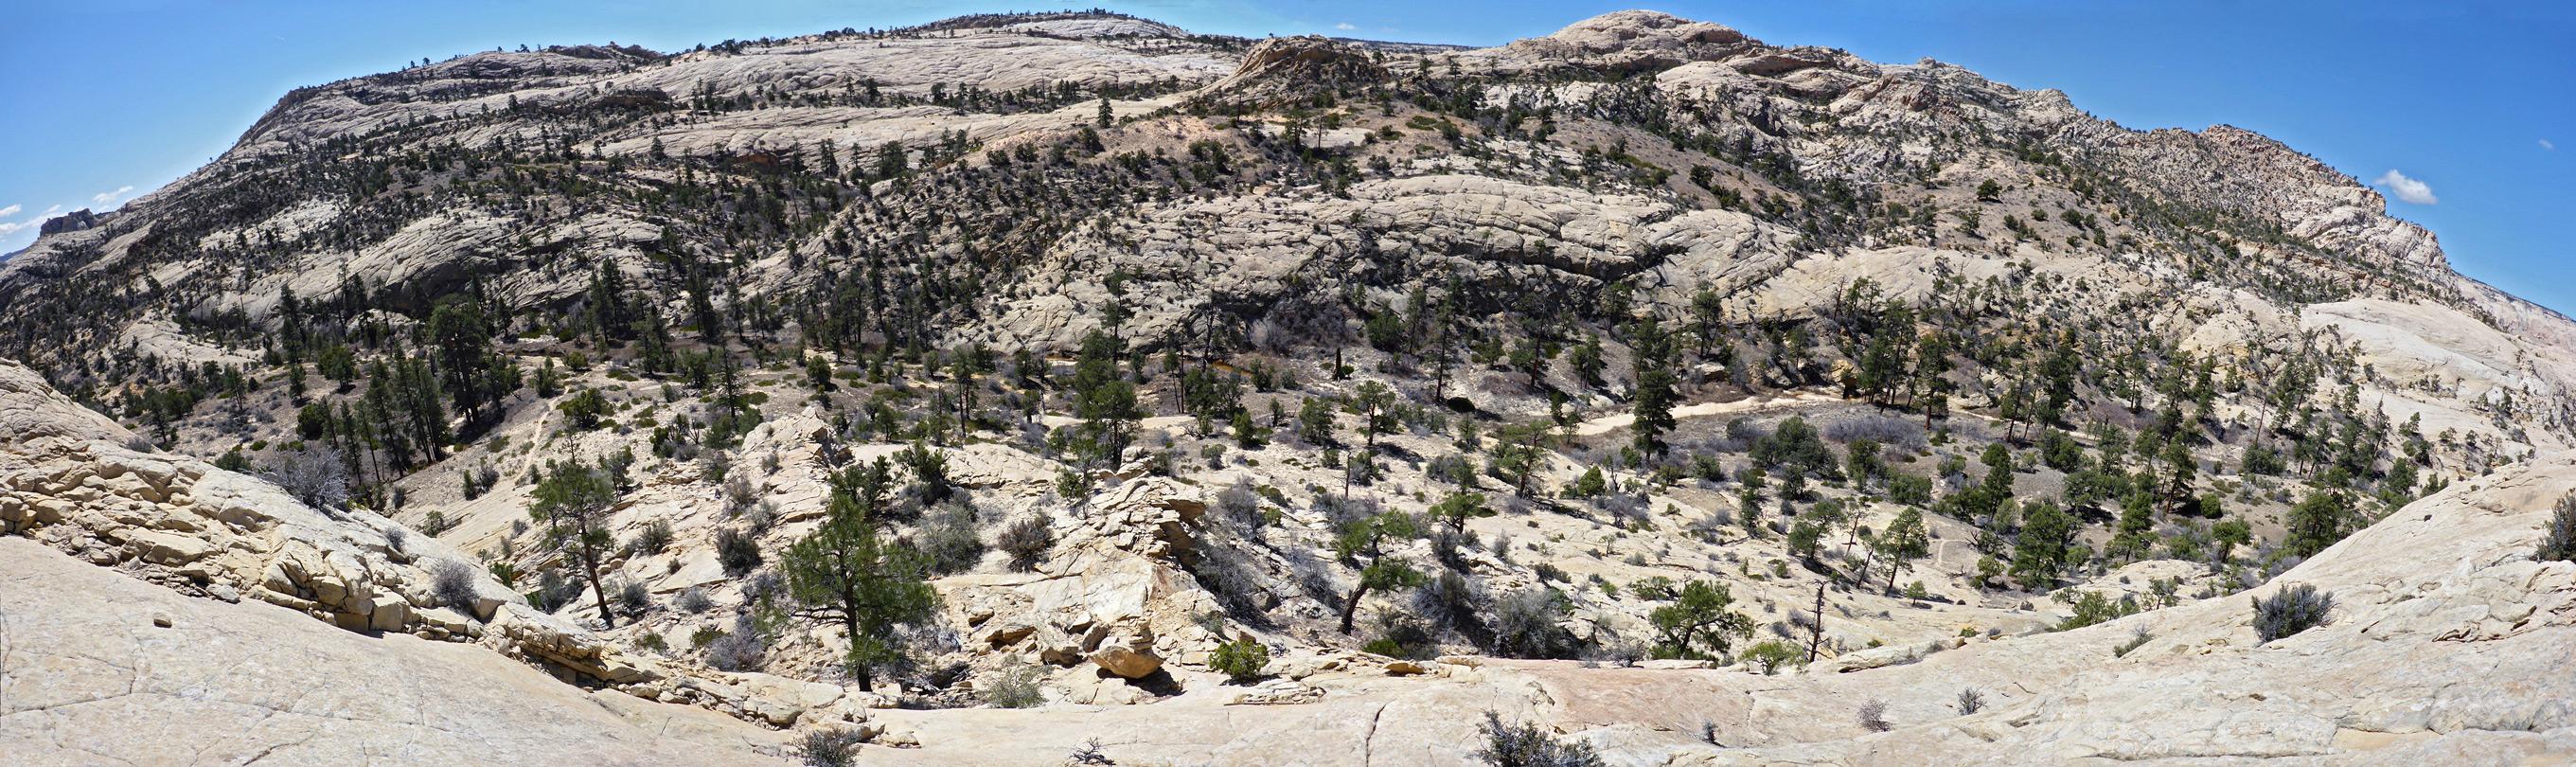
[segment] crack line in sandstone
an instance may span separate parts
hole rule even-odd
[[[1388,704],[1380,703],[1372,713],[1367,731],[1362,740],[1362,767],[1369,767],[1373,759],[1373,742],[1379,723]]]

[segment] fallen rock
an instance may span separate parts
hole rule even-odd
[[[1094,651],[1088,659],[1106,671],[1126,679],[1137,679],[1150,675],[1161,668],[1162,660],[1150,651],[1142,651],[1123,646],[1109,645]]]

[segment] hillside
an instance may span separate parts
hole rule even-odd
[[[1635,763],[1905,763],[1934,752],[1965,762],[2377,757],[2388,764],[2576,751],[2545,664],[2565,638],[2574,570],[2524,554],[2576,473],[2576,322],[2453,272],[2430,232],[2389,216],[2376,192],[2290,148],[2239,128],[2135,130],[2092,117],[2056,90],[2023,90],[1938,61],[1880,65],[1838,50],[1767,44],[1720,25],[1630,10],[1496,48],[1204,35],[1114,13],[1007,14],[662,52],[600,45],[483,53],[290,92],[215,162],[112,213],[58,218],[0,273],[1,413],[19,457],[0,516],[13,575],[83,585],[8,597],[15,616],[97,589],[326,658],[455,664],[529,692],[529,710],[608,700],[599,764],[680,736],[721,760],[782,758],[808,732],[859,732],[869,763],[1043,763],[1095,740],[1127,762],[1269,764],[1365,718],[1339,762],[1465,763],[1484,710],[1526,719]],[[2257,642],[2248,604],[2296,582],[2328,589],[2338,607],[2324,627]],[[818,583],[818,549],[866,560],[885,618],[847,619]],[[26,625],[40,659],[118,616],[80,612]],[[87,752],[59,735],[0,747],[74,764]],[[1891,728],[1871,735],[1852,713],[1875,698]],[[204,662],[144,640],[126,656]],[[1957,710],[1967,687],[1991,697],[1985,714]],[[534,745],[592,725],[509,735]]]

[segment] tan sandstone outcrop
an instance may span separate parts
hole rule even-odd
[[[551,671],[564,681],[624,688],[647,697],[692,703],[749,720],[783,726],[802,721],[864,721],[866,705],[842,702],[841,687],[829,695],[771,693],[759,684],[743,695],[688,695],[695,679],[678,679],[655,659],[628,653],[577,625],[529,607],[524,597],[495,582],[465,555],[367,510],[310,508],[267,481],[216,468],[191,458],[124,447],[135,435],[64,397],[23,365],[0,360],[0,532],[31,539],[69,555],[190,594],[225,602],[262,602],[293,610],[348,631],[478,644]],[[446,603],[433,587],[436,569],[446,562],[464,568],[470,601]]]
[[[587,692],[481,648],[398,633],[371,635],[344,631],[272,604],[191,598],[75,559],[24,538],[0,537],[0,763],[14,766],[247,764],[320,767],[367,765],[783,765],[789,762],[759,752],[783,753],[787,736],[696,708],[648,702],[614,691]]]

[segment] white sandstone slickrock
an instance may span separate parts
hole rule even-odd
[[[444,766],[687,764],[692,765],[782,765],[787,735],[696,708],[649,702],[612,690],[587,692],[483,648],[392,633],[374,636],[344,631],[270,604],[192,598],[74,559],[24,537],[0,536],[0,717],[0,764],[25,766],[243,764],[326,767],[354,764]]]
[[[268,482],[210,466],[195,459],[123,448],[135,435],[64,397],[22,365],[0,360],[0,531],[192,595],[228,602],[261,602],[293,610],[348,631],[475,643],[577,680],[619,687],[650,696],[673,674],[654,659],[627,652],[562,619],[532,609],[522,596],[491,580],[468,556],[365,510],[318,510],[304,505]],[[756,695],[718,710],[784,727],[811,712],[810,720],[864,720],[864,706],[838,706],[843,688],[826,685],[834,694]],[[462,564],[469,574],[470,604],[443,604],[433,588],[436,565]]]
[[[2358,399],[2390,417],[2543,453],[2409,506],[2264,587],[2067,632],[1954,638],[1955,626],[1834,624],[1829,640],[1855,649],[1779,677],[1693,660],[1615,668],[1481,658],[1398,660],[1328,649],[1336,639],[1277,631],[1268,681],[1240,688],[1205,670],[1223,608],[1191,572],[1215,486],[1145,475],[1139,462],[1093,475],[1112,487],[1065,509],[1047,504],[1060,463],[1001,443],[944,448],[953,484],[1000,512],[1037,515],[1058,540],[1033,573],[981,568],[937,580],[957,642],[979,670],[1047,664],[1045,707],[910,711],[893,696],[782,675],[711,671],[616,648],[648,632],[587,632],[476,574],[471,604],[438,604],[431,568],[507,539],[526,489],[420,502],[461,525],[433,540],[365,511],[314,511],[263,482],[182,457],[124,448],[132,436],[13,364],[0,364],[0,535],[0,643],[0,763],[361,763],[395,751],[423,763],[766,763],[792,728],[850,728],[875,739],[864,764],[1051,764],[1093,739],[1125,764],[1471,765],[1483,711],[1540,722],[1625,764],[2562,764],[2576,751],[2564,664],[2576,639],[2576,569],[2529,559],[2538,519],[2576,479],[2563,428],[2494,416],[2501,395],[2563,397],[2576,379],[2576,322],[2453,273],[2429,232],[2385,215],[2376,193],[2273,141],[2235,128],[2139,132],[2088,117],[2059,91],[2018,89],[1936,61],[1884,66],[1832,49],[1769,46],[1724,26],[1629,10],[1499,48],[1459,50],[1298,38],[1210,46],[1150,21],[1084,17],[998,22],[888,39],[816,39],[663,58],[611,47],[492,53],[290,93],[221,163],[109,215],[70,220],[0,267],[0,291],[23,297],[124,270],[207,296],[196,308],[272,323],[282,290],[326,296],[347,276],[429,297],[476,278],[512,316],[545,315],[576,302],[593,264],[652,275],[664,222],[612,204],[530,219],[462,205],[425,213],[361,248],[300,251],[254,273],[155,244],[230,169],[306,151],[323,140],[510,105],[675,108],[589,149],[626,161],[649,154],[775,167],[789,148],[928,146],[954,137],[984,150],[1059,147],[1094,119],[1094,103],[1001,115],[939,106],[786,105],[701,112],[684,99],[843,94],[863,80],[924,100],[931,87],[1176,82],[1182,91],[1112,103],[1108,140],[1130,152],[1286,137],[1287,123],[1174,114],[1199,107],[1278,104],[1445,70],[1585,76],[1492,84],[1482,105],[1576,112],[1652,75],[1654,109],[1762,124],[1763,144],[1812,177],[1925,194],[1922,204],[1962,209],[1979,181],[2000,180],[2033,209],[2098,210],[2104,229],[2009,241],[1860,237],[1827,249],[1757,205],[1712,205],[1682,171],[1702,160],[1639,131],[1596,129],[1580,143],[1485,136],[1475,158],[1422,127],[1307,129],[1315,148],[1388,161],[1334,190],[1285,184],[1144,201],[1010,252],[1012,278],[936,343],[1071,349],[1118,292],[1132,338],[1188,332],[1215,316],[1341,290],[1392,310],[1433,276],[1504,295],[1634,284],[1636,305],[1679,314],[1703,286],[1742,292],[1729,314],[1765,321],[1821,317],[1858,278],[1919,305],[1945,285],[2050,285],[2077,310],[2114,311],[2247,371],[2268,352],[2326,339],[2375,366]],[[2354,296],[2306,306],[2184,276],[2209,259],[2139,244],[2053,247],[2059,236],[2141,232],[2129,212],[2058,191],[2046,165],[1944,139],[1964,133],[2038,136],[2164,198],[2246,213],[2315,247],[2237,240],[2249,262],[2287,263]],[[653,468],[614,513],[621,538],[656,520],[678,525],[678,551],[622,565],[654,595],[736,588],[700,540],[735,522],[708,464],[680,459]],[[814,411],[771,418],[745,436],[730,475],[779,508],[772,544],[812,529],[824,504],[830,423]],[[847,252],[821,235],[745,253],[739,288],[757,300],[795,296]],[[2340,605],[2330,625],[2257,646],[2247,601],[2291,581],[2328,589]],[[307,198],[192,239],[199,249],[331,230],[363,205]],[[149,313],[98,336],[174,364],[253,362]],[[1549,169],[1592,163],[1612,145],[1677,175],[1658,184],[1568,184]],[[2152,582],[2206,584],[2196,565],[2159,559],[2125,567],[2085,588],[2148,599]],[[1260,559],[1245,578],[1307,619],[1329,613],[1286,560]],[[812,629],[779,645],[781,674],[828,666],[837,640]],[[588,433],[512,458],[514,476],[552,453],[603,455],[627,443]],[[1634,604],[1585,607],[1568,627],[1587,638],[1642,619]],[[1536,585],[1490,553],[1465,550],[1460,561],[1496,589]],[[1954,528],[1937,541],[1931,569],[1967,573],[1979,555]],[[542,402],[495,429],[526,445],[556,428]],[[1814,203],[1732,166],[1719,183],[1759,199]],[[1820,401],[1794,396],[1686,406],[1686,418]],[[526,126],[501,118],[455,137],[476,147]],[[1865,733],[1852,714],[1882,699],[1894,732]],[[1967,686],[1989,693],[1988,710],[1961,717],[1951,704]],[[639,161],[628,180],[665,185],[677,174]],[[2435,468],[2467,477],[2488,466],[2444,453]],[[1323,515],[1290,507],[1281,525],[1324,529]],[[403,480],[415,492],[452,481],[442,468]],[[1242,315],[1254,335],[1310,333]],[[1587,438],[1633,425],[1614,416],[1585,422]],[[864,193],[885,200],[912,182],[877,180]],[[243,721],[242,734],[172,723]],[[365,316],[401,331],[411,319],[380,310]],[[1721,573],[1735,562],[1656,562]],[[1570,558],[1578,578],[1615,565]],[[2140,627],[2155,638],[2118,656]],[[880,218],[851,229],[906,231]]]

